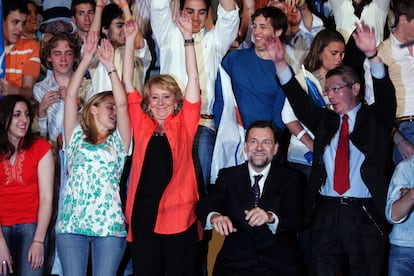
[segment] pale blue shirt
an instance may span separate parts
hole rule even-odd
[[[388,192],[385,213],[387,219],[393,226],[392,232],[390,234],[390,243],[394,245],[406,247],[414,247],[414,237],[413,233],[414,225],[414,218],[413,214],[410,214],[397,221],[392,220],[391,215],[391,208],[392,204],[400,198],[400,188],[414,188],[414,156],[406,160],[401,161],[396,167],[392,178],[390,184]]]
[[[51,141],[56,142],[58,137],[63,131],[64,104],[64,100],[62,98],[60,101],[50,105],[47,109],[46,113],[47,115],[46,117],[40,118],[38,124],[40,133],[44,136],[48,136]],[[49,71],[52,72],[42,81],[35,84],[33,88],[33,96],[39,104],[40,104],[44,96],[47,92],[52,90],[57,91],[59,90],[59,86],[54,77],[53,71]]]
[[[361,176],[361,167],[365,157],[362,152],[357,149],[350,139],[349,142],[349,149],[350,153],[349,162],[349,174],[350,188],[345,193],[341,195],[336,192],[333,187],[334,180],[335,160],[339,137],[340,126],[336,133],[327,146],[323,155],[323,159],[327,175],[325,185],[322,186],[320,190],[320,194],[326,196],[338,197],[341,196],[364,198],[370,198],[371,195]],[[353,131],[357,114],[362,105],[361,102],[348,113],[347,112],[348,117],[349,133]],[[340,115],[340,125],[342,124],[343,115]]]
[[[361,177],[361,166],[365,158],[362,152],[357,149],[350,140],[350,189],[342,195],[333,190],[333,178],[335,162],[336,150],[338,143],[340,127],[338,129],[330,144],[326,148],[323,154],[323,159],[327,175],[326,183],[321,187],[320,192],[321,195],[332,196],[336,197],[341,196],[364,198],[370,198],[371,195],[367,187]],[[373,77],[380,79],[385,76],[385,67],[382,62],[378,63],[370,62],[371,67],[370,70]],[[348,113],[349,133],[353,131],[355,124],[356,115],[362,104],[361,103]],[[277,73],[279,80],[282,85],[286,84],[293,76],[289,67],[284,70]],[[342,122],[342,115],[341,115],[340,126]]]

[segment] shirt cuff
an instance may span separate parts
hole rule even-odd
[[[274,220],[274,222],[272,223],[267,223],[267,225],[269,229],[272,233],[272,234],[276,234],[277,228],[278,228],[279,220],[276,214],[270,211],[266,212],[270,214],[271,214]]]
[[[382,62],[378,63],[375,63],[370,61],[369,63],[370,63],[371,72],[372,76],[376,78],[376,79],[380,79],[384,78],[386,73],[385,71],[385,67],[383,63]]]
[[[216,212],[210,212],[207,217],[206,219],[206,223],[204,229],[205,230],[211,230],[215,227],[211,224],[211,216],[217,214],[215,215],[220,215],[220,213]]]
[[[290,81],[293,76],[292,72],[289,65],[288,67],[287,65],[286,69],[281,72],[277,73],[277,75],[279,79],[281,85],[285,85],[286,83]]]

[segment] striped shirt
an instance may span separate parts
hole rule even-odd
[[[38,41],[31,39],[19,39],[16,44],[7,46],[5,50],[6,52],[6,79],[10,82],[15,86],[21,88],[23,84],[23,76],[28,75],[33,76],[36,80],[39,76],[40,72],[40,46]]]

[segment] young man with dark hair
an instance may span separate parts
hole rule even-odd
[[[97,35],[100,35],[101,38],[107,38],[111,43],[115,51],[115,68],[121,79],[122,76],[122,68],[124,51],[125,39],[124,27],[125,21],[133,20],[127,0],[120,0],[118,4],[112,3],[105,5],[105,0],[98,0],[95,11],[94,20],[90,29],[90,31],[97,31]],[[141,93],[145,81],[146,73],[150,65],[152,57],[148,47],[148,45],[141,32],[139,31],[135,39],[134,46],[134,62],[135,66],[134,71],[134,85]],[[92,64],[91,76],[100,70],[99,65]],[[100,82],[110,82],[105,73],[106,80]]]
[[[92,24],[94,18],[95,12],[96,2],[93,0],[73,0],[71,6],[72,20],[76,26],[77,37],[82,41],[84,40]]]
[[[256,10],[252,17],[252,32],[255,42],[253,47],[230,52],[223,60],[222,65],[224,69],[230,77],[235,98],[237,102],[244,126],[246,127],[256,120],[271,120],[277,129],[278,133],[282,133],[285,128],[281,115],[285,97],[281,88],[274,80],[274,76],[276,72],[272,61],[268,55],[265,45],[265,38],[269,36],[274,37],[280,37],[282,41],[287,30],[287,17],[280,9],[273,7],[265,7]],[[214,112],[216,123],[218,126],[223,107],[222,92],[221,84],[218,78],[216,88],[216,95],[214,108]]]
[[[29,13],[26,2],[20,0],[15,0],[11,1],[3,1],[3,27],[6,65],[6,79],[0,79],[0,96],[3,96],[11,94],[19,94],[29,99],[32,95],[32,89],[40,73],[40,48],[39,43],[35,40],[21,39],[23,28],[27,21],[27,16]]]

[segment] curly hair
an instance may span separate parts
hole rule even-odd
[[[30,103],[27,99],[20,95],[8,95],[3,97],[0,101],[0,159],[9,159],[17,150],[22,149],[26,149],[30,148],[36,139],[37,139],[38,135],[32,132],[33,111],[32,107]],[[9,140],[8,132],[12,121],[15,107],[18,102],[24,102],[28,108],[29,114],[29,124],[28,129],[25,135],[20,142],[19,146],[20,147],[16,149],[15,147]]]
[[[57,47],[58,40],[59,41],[67,41],[69,45],[69,48],[73,50],[74,55],[74,59],[73,70],[76,70],[77,65],[78,65],[80,54],[80,46],[72,35],[65,33],[58,33],[60,34],[53,35],[53,36],[46,44],[42,49],[41,57],[42,61],[42,63],[46,65],[47,69],[53,70],[52,64],[47,59],[51,57],[52,50]]]
[[[143,99],[141,103],[141,107],[143,111],[147,114],[151,116],[151,113],[149,107],[149,100],[151,96],[151,91],[153,87],[154,87],[169,91],[175,96],[177,107],[174,111],[174,116],[181,110],[183,103],[183,95],[181,90],[174,78],[172,76],[163,74],[152,77],[146,83],[144,87]]]

